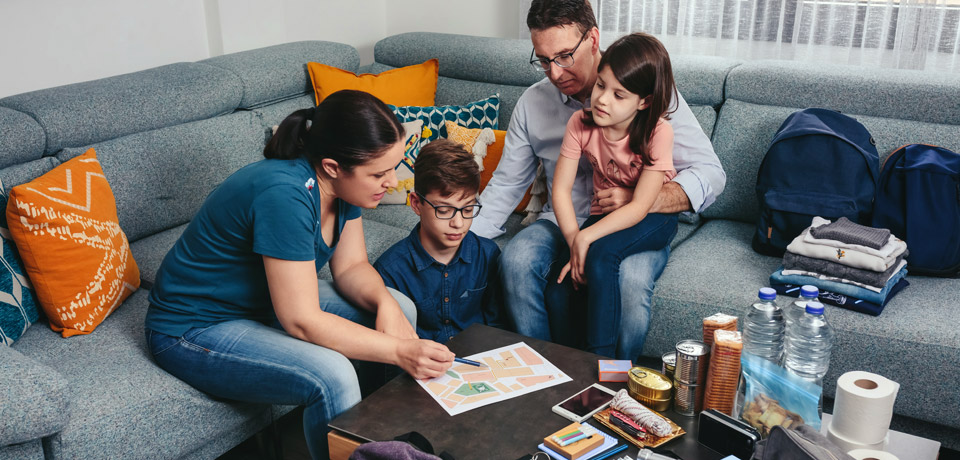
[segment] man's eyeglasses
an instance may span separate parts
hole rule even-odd
[[[482,206],[479,204],[468,205],[461,208],[453,207],[455,206],[443,205],[439,206],[435,205],[428,200],[421,194],[419,192],[415,192],[418,197],[433,208],[438,219],[445,220],[453,219],[458,211],[464,219],[472,219],[478,215]]]
[[[589,30],[583,34],[580,40],[571,52],[567,53],[561,54],[552,59],[535,57],[535,49],[531,51],[531,57],[530,64],[537,72],[546,72],[549,70],[551,63],[555,64],[561,68],[568,68],[574,65],[575,61],[573,56],[586,37]]]

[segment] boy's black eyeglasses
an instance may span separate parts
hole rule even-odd
[[[573,56],[588,34],[589,30],[583,34],[580,40],[571,52],[558,55],[558,56],[552,59],[535,57],[535,49],[531,51],[531,57],[530,64],[537,72],[548,72],[551,62],[562,68],[568,68],[574,65],[575,61]]]
[[[418,192],[415,192],[418,197],[433,208],[438,219],[445,220],[450,220],[459,212],[464,219],[472,219],[478,215],[482,206],[479,204],[468,205],[461,208],[447,205],[438,206],[433,204]]]

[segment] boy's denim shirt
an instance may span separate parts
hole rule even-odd
[[[492,240],[480,237],[471,232],[467,232],[454,258],[447,265],[441,264],[426,252],[419,238],[420,223],[416,225],[408,236],[388,249],[374,264],[387,286],[396,289],[409,297],[416,304],[418,312],[416,328],[418,337],[444,343],[474,322],[502,328],[506,325],[499,279],[499,248]]]

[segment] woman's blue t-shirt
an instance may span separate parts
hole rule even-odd
[[[338,199],[334,240],[329,248],[322,239],[320,217],[320,196],[314,169],[308,160],[301,158],[294,160],[264,160],[248,165],[230,176],[209,195],[197,214],[162,262],[149,298],[151,304],[144,326],[155,331],[178,337],[191,328],[205,326],[231,319],[271,320],[274,316],[262,256],[295,261],[315,260],[317,271],[331,258],[345,222],[360,216],[360,209]]]

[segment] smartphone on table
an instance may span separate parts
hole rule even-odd
[[[576,394],[553,406],[552,411],[574,422],[582,422],[608,406],[611,402],[616,393],[613,391],[599,384],[593,384]]]

